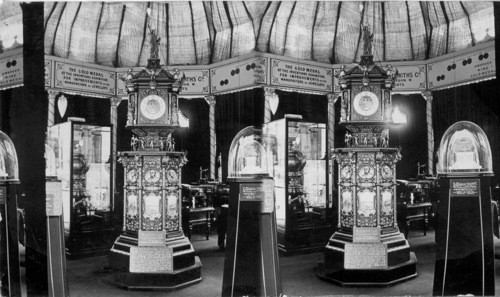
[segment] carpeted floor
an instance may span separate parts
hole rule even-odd
[[[434,232],[430,230],[425,237],[419,231],[411,231],[409,241],[412,251],[416,254],[418,261],[417,268],[418,276],[412,280],[393,286],[381,288],[343,288],[321,280],[316,277],[318,261],[322,260],[322,253],[309,254],[286,257],[280,257],[281,279],[284,294],[288,296],[320,296],[343,295],[415,296],[428,296],[432,295],[435,252],[434,239]],[[224,263],[224,253],[217,248],[216,236],[211,236],[209,240],[205,240],[204,236],[195,234],[191,240],[197,254],[200,258],[203,265],[202,272],[203,279],[200,283],[172,292],[134,291],[128,291],[116,288],[102,281],[99,271],[105,261],[105,257],[99,257],[68,261],[67,265],[70,293],[71,297],[88,296],[104,296],[108,297],[121,296],[199,296],[221,296],[223,267]],[[495,262],[496,278],[496,295],[500,295],[500,259]],[[498,246],[499,241],[495,239]]]

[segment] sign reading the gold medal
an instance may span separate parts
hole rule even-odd
[[[294,88],[313,90],[324,92],[333,92],[333,69],[300,63],[281,60],[273,59],[271,61],[271,84],[277,86],[286,86]]]
[[[0,59],[0,89],[4,89],[8,87],[13,87],[17,86],[22,85],[24,81],[23,68],[23,57],[21,52],[21,54]]]
[[[115,95],[116,76],[115,72],[94,68],[87,67],[65,63],[59,62],[55,62],[55,86],[53,87],[84,92],[96,93],[104,95]]]

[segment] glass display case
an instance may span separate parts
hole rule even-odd
[[[48,161],[55,159],[55,165],[49,163],[46,171],[55,176],[62,183],[63,216],[66,244],[66,252],[69,257],[78,257],[97,254],[108,251],[113,242],[112,205],[112,165],[110,161],[113,154],[111,144],[111,126],[98,126],[74,122],[66,122],[48,128],[47,139],[47,144],[50,149],[46,151],[46,157]]]
[[[332,213],[327,200],[328,195],[327,172],[328,165],[327,154],[326,125],[322,123],[303,122],[299,119],[291,118],[285,118],[265,124],[263,129],[264,141],[264,147],[269,153],[267,157],[268,163],[273,164],[269,174],[274,177],[275,204],[279,247],[284,253],[299,251],[311,251],[323,249],[333,231],[332,226],[333,220],[329,219]]]
[[[14,146],[10,138],[4,133],[0,131],[0,181],[17,181],[19,177],[18,170],[18,163],[17,154]]]
[[[440,143],[439,154],[438,174],[445,175],[460,175],[464,173],[481,173],[486,175],[493,174],[492,167],[492,156],[489,142],[483,130],[477,125],[471,122],[465,121],[460,121],[449,127],[444,134]]]
[[[238,178],[253,177],[261,175],[267,177],[270,173],[270,167],[268,155],[268,151],[264,147],[262,141],[262,130],[253,126],[250,126],[243,129],[236,135],[231,144],[229,152],[228,178]]]

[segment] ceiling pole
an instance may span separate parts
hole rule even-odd
[[[209,119],[210,141],[210,179],[215,181],[216,175],[216,156],[217,144],[215,126],[215,107],[216,103],[215,96],[206,96],[205,99],[209,106]],[[201,174],[200,177],[201,180]]]

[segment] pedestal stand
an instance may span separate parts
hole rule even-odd
[[[489,177],[478,175],[465,175],[457,177],[444,177],[440,179],[440,199],[438,208],[436,238],[437,247],[434,280],[433,295],[441,296],[446,295],[464,295],[471,294],[476,296],[495,295],[495,287],[494,254],[491,203]]]
[[[223,279],[222,296],[280,296],[282,293],[279,269],[279,262],[276,232],[276,222],[274,208],[273,179],[266,178],[264,179],[235,179],[230,182],[230,192],[227,241]]]
[[[103,280],[113,285],[130,290],[175,290],[201,281],[201,262],[194,254],[194,250],[190,242],[184,235],[181,224],[181,203],[179,183],[180,170],[186,160],[183,152],[144,151],[121,152],[121,161],[124,165],[126,174],[125,199],[124,231],[116,240],[108,257],[108,265],[112,272]]]

